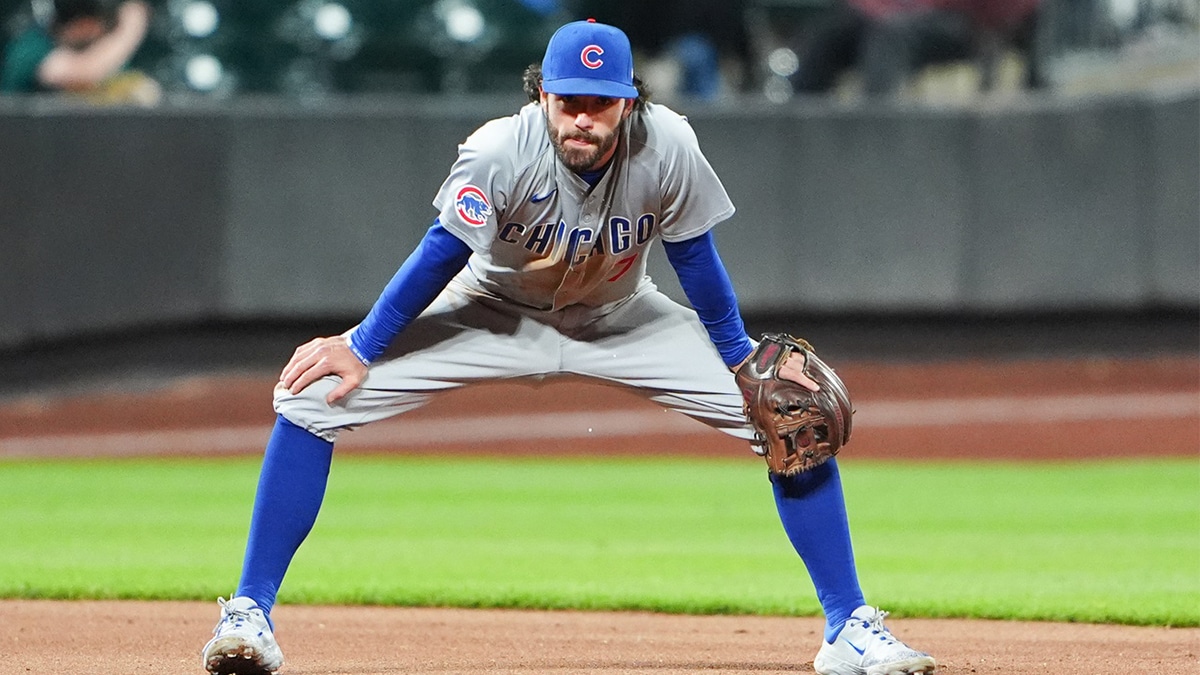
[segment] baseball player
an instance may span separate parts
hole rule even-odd
[[[649,101],[634,74],[629,40],[619,28],[583,20],[561,27],[551,38],[541,64],[525,71],[525,88],[531,102],[512,116],[487,122],[460,145],[457,159],[433,201],[439,215],[361,323],[342,335],[319,338],[298,347],[283,370],[273,398],[278,417],[265,451],[239,587],[231,600],[220,599],[221,617],[202,653],[202,664],[214,674],[273,674],[284,662],[269,616],[287,567],[318,517],[337,433],[417,408],[443,392],[482,381],[573,374],[635,389],[656,403],[748,441],[754,436],[732,373],[756,348],[744,329],[731,283],[715,248],[711,230],[735,211],[684,116]],[[823,675],[886,675],[932,673],[935,660],[897,640],[882,623],[885,613],[866,604],[857,579],[838,468],[833,460],[794,475],[770,474],[783,528],[808,569],[828,624],[813,667]],[[650,245],[659,239],[694,310],[669,300],[645,274]],[[779,369],[784,377],[812,390],[819,386],[804,373],[804,359],[791,354]]]

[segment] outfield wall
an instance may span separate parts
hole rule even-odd
[[[1200,303],[1200,93],[1160,92],[1115,98],[1023,100],[970,107],[739,106],[686,109],[703,147],[739,208],[738,216],[716,230],[720,247],[746,312],[998,312],[1196,308]],[[514,111],[519,99],[357,100],[306,108],[265,99],[173,106],[153,110],[91,109],[45,100],[0,100],[0,307],[0,349],[49,338],[206,320],[354,315],[364,312],[434,216],[430,201],[454,157],[455,145],[484,120]],[[650,269],[668,293],[682,297],[661,254]]]

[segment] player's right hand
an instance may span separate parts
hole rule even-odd
[[[367,367],[356,357],[347,344],[345,336],[337,336],[317,338],[298,347],[281,373],[280,381],[293,395],[298,393],[314,382],[328,375],[335,375],[341,379],[341,383],[326,396],[327,403],[331,405],[358,387],[366,377]]]

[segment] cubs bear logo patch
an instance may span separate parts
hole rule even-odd
[[[457,214],[466,223],[473,226],[481,226],[486,223],[493,210],[487,198],[480,189],[472,185],[466,185],[457,192],[455,206]]]

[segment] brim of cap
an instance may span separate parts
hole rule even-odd
[[[634,99],[639,96],[636,87],[613,81],[584,78],[563,78],[555,80],[543,80],[542,89],[548,93],[559,95],[576,95],[607,96],[617,98]]]

